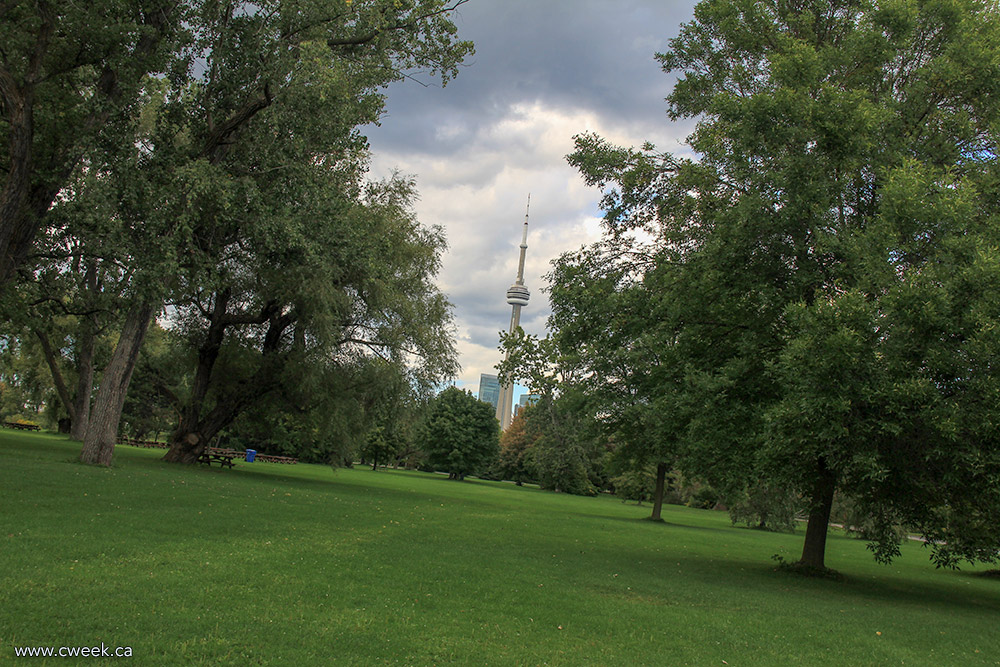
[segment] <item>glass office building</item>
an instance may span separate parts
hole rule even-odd
[[[480,400],[490,404],[496,409],[500,395],[500,384],[496,375],[486,374],[481,374],[478,397]]]

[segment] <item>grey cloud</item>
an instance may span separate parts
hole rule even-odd
[[[461,38],[474,40],[477,51],[458,76],[443,89],[426,76],[416,75],[427,87],[408,81],[391,89],[384,126],[379,132],[399,150],[418,153],[451,153],[468,141],[477,128],[501,119],[513,104],[545,99],[553,106],[590,109],[607,118],[629,117],[633,123],[665,123],[665,98],[673,81],[661,71],[653,53],[667,49],[669,39],[677,34],[681,23],[690,19],[693,3],[638,0],[631,2],[611,2],[596,0],[474,0],[460,7],[455,17]],[[444,136],[426,129],[432,127],[448,127],[451,131]]]

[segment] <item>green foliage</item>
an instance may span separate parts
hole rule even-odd
[[[221,432],[220,442],[241,448],[252,448],[263,453],[292,456],[304,461],[342,466],[356,460],[370,429],[381,426],[401,447],[409,440],[413,417],[405,410],[398,410],[394,404],[406,400],[413,388],[406,384],[406,376],[399,376],[398,369],[377,359],[356,360],[346,364],[331,363],[321,364],[308,359],[298,363],[314,365],[306,368],[294,363],[282,376],[278,389],[260,397]]]
[[[686,502],[686,506],[701,509],[713,509],[719,504],[720,498],[719,493],[708,484],[698,485]]]
[[[590,496],[608,485],[603,463],[608,441],[595,419],[595,402],[579,382],[579,372],[582,367],[575,355],[564,353],[555,337],[536,338],[519,329],[511,335],[501,334],[501,349],[506,352],[504,360],[498,367],[502,378],[526,383],[541,398],[525,415],[525,432],[531,447],[525,457],[533,477],[544,489]]]
[[[181,387],[184,382],[185,359],[174,335],[153,322],[144,341],[140,359],[134,372],[130,388],[123,407],[121,426],[123,434],[139,440],[152,439],[159,434],[168,433],[176,422],[176,407],[169,394],[164,392],[165,387]]]
[[[739,498],[753,482],[806,498],[806,507],[822,508],[836,487],[871,521],[875,559],[886,562],[899,552],[893,525],[911,525],[931,541],[929,549],[937,565],[997,558],[1000,512],[1000,439],[988,415],[1000,408],[997,387],[998,231],[999,22],[992,4],[971,0],[928,3],[854,2],[801,4],[705,0],[659,60],[678,80],[668,100],[670,117],[699,119],[689,141],[698,161],[658,154],[652,146],[622,150],[593,135],[581,135],[570,159],[589,183],[605,188],[607,242],[564,258],[555,274],[554,337],[568,340],[564,349],[601,350],[611,363],[589,362],[594,377],[637,398],[619,422],[658,436],[660,456],[676,456],[679,467],[708,480],[724,498]],[[623,432],[621,443],[641,456],[654,452]],[[818,508],[809,520],[827,524]],[[588,292],[586,276],[598,279]]]
[[[477,399],[469,393],[451,385],[432,400],[419,431],[418,439],[427,457],[427,464],[435,469],[447,472],[453,479],[462,479],[468,475],[488,470],[499,454],[499,426],[491,406]]]
[[[579,495],[593,495],[609,485],[604,463],[607,450],[607,441],[596,425],[586,397],[582,392],[567,387],[557,396],[543,395],[527,416],[526,430],[533,443],[528,456],[534,476],[542,488]]]
[[[45,217],[62,194],[76,167],[103,162],[103,154],[128,134],[139,113],[142,84],[147,75],[162,76],[172,72],[196,22],[198,1],[165,3],[136,0],[97,0],[81,5],[74,3],[13,4],[4,8],[0,31],[0,41],[8,54],[0,67],[0,172],[5,174],[0,203],[0,285],[5,285],[28,258],[34,240],[44,228]]]
[[[730,517],[733,524],[742,523],[747,526],[763,530],[791,532],[795,530],[797,514],[803,509],[801,499],[795,494],[785,489],[768,487],[763,481],[747,486],[743,493],[734,498],[727,499]]]
[[[858,501],[852,498],[838,495],[834,500],[831,516],[832,521],[842,526],[845,533],[869,542],[874,543],[884,540],[894,545],[900,545],[907,537],[909,532],[904,526],[880,521],[873,517],[870,510],[859,506]],[[888,534],[883,534],[888,530]]]
[[[449,7],[436,0],[418,2],[299,5],[276,4],[274,11],[246,14],[227,5],[205,15],[200,47],[209,52],[208,70],[164,103],[154,135],[154,156],[160,156],[189,197],[174,214],[184,221],[173,241],[182,261],[175,322],[198,355],[193,390],[184,403],[175,443],[192,435],[202,444],[258,400],[286,385],[285,373],[315,372],[319,383],[330,373],[378,359],[394,365],[425,391],[456,369],[450,329],[450,305],[433,283],[445,242],[440,229],[421,226],[410,208],[415,194],[412,180],[395,177],[381,183],[366,183],[367,146],[357,127],[378,120],[384,102],[379,90],[411,67],[426,67],[447,82],[472,45],[455,40]],[[231,137],[220,129],[219,122],[234,123]],[[177,136],[190,138],[190,145],[176,146]]]
[[[164,378],[155,392],[147,384],[142,393],[167,395],[180,416],[182,437],[202,432],[209,440],[253,402],[252,392],[276,391],[281,371],[365,363],[376,356],[402,366],[424,390],[455,371],[449,304],[433,283],[444,241],[440,229],[421,226],[412,215],[413,182],[395,177],[384,183],[365,183],[368,147],[357,128],[379,120],[385,102],[381,89],[419,69],[447,84],[473,45],[458,39],[450,16],[464,0],[278,2],[222,3],[193,0],[176,3],[92,3],[92,14],[47,5],[37,13],[13,7],[4,10],[3,41],[39,59],[15,58],[0,65],[0,130],[12,136],[0,149],[4,172],[18,172],[16,98],[22,93],[35,103],[35,160],[53,173],[32,173],[32,204],[61,193],[49,212],[48,202],[32,216],[19,211],[17,218],[48,225],[38,244],[45,261],[31,267],[44,298],[79,313],[127,312],[133,303],[171,304],[169,326],[191,345],[192,378]],[[1,242],[0,283],[23,250]],[[146,385],[151,379],[141,368],[135,379]],[[217,358],[228,372],[212,373]],[[4,235],[15,226],[4,217]]]
[[[0,417],[4,421],[16,421],[20,419],[38,420],[46,403],[55,397],[48,369],[36,345],[31,345],[31,339],[21,340],[11,336],[4,339],[0,345]]]
[[[655,471],[647,469],[628,471],[611,478],[610,482],[614,489],[615,495],[624,501],[631,500],[639,504],[652,499],[655,485]]]
[[[497,461],[490,473],[491,478],[513,481],[519,485],[532,480],[531,453],[536,441],[529,436],[527,426],[530,412],[534,406],[525,406],[518,411],[508,428],[501,433],[499,441],[499,453]]]
[[[363,460],[371,463],[373,470],[377,470],[379,464],[385,465],[396,456],[400,449],[401,443],[391,433],[387,434],[385,428],[380,426],[375,426],[367,433],[364,443],[359,452]]]

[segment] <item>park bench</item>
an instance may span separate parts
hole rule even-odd
[[[297,458],[262,454],[256,454],[255,460],[266,462],[270,462],[284,464],[294,464],[298,462]]]
[[[4,427],[18,430],[40,431],[40,426],[33,424],[27,424],[16,422],[4,422]]]
[[[147,448],[156,448],[169,449],[170,445],[167,443],[157,441],[141,440],[133,439],[123,436],[118,438],[118,444],[130,445],[131,446]]]

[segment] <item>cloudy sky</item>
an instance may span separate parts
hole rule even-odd
[[[449,244],[438,283],[454,305],[461,369],[456,383],[477,393],[480,373],[493,373],[500,358],[498,332],[509,325],[510,308],[505,301],[506,290],[516,277],[519,241],[529,192],[531,201],[525,283],[532,293],[530,304],[522,310],[521,326],[530,334],[544,335],[549,310],[544,277],[556,257],[600,238],[599,191],[587,187],[565,160],[576,134],[592,131],[622,145],[638,145],[647,139],[666,151],[683,152],[682,143],[693,125],[669,122],[664,101],[674,79],[661,71],[654,57],[692,16],[693,0],[470,0],[453,15],[461,37],[475,42],[477,52],[447,87],[406,81],[388,89],[387,111],[378,127],[366,128],[374,155],[371,176],[381,179],[396,169],[416,178],[420,199],[415,208],[421,222],[444,227]],[[415,76],[425,83],[434,82],[429,76]]]

